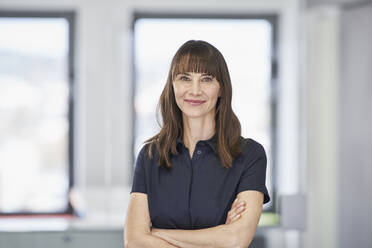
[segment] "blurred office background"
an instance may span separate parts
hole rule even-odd
[[[236,0],[230,1],[104,0],[0,0],[0,248],[37,247],[123,247],[123,230],[135,158],[144,140],[156,133],[159,128],[156,119],[156,105],[166,78],[172,57],[180,45],[191,39],[203,39],[216,46],[224,55],[230,70],[233,86],[233,107],[242,123],[243,136],[252,138],[263,144],[268,156],[267,185],[273,200],[264,209],[252,247],[263,248],[314,248],[372,247],[372,195],[369,191],[372,187],[371,141],[372,137],[372,28],[372,1],[356,0]]]

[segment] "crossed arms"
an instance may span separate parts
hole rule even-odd
[[[150,218],[148,208],[147,194],[141,193],[132,193],[130,199],[124,231],[124,240],[125,248],[147,248],[158,247],[202,248],[214,248],[218,247],[225,248],[239,248],[248,247],[252,240],[255,233],[262,210],[263,196],[262,192],[251,190],[239,192],[237,197],[240,201],[245,201],[245,210],[240,214],[240,218],[236,218],[231,221],[224,224],[209,228],[194,230],[166,229],[160,229],[154,228],[150,229]]]

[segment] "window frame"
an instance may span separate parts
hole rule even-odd
[[[240,13],[231,14],[221,13],[211,13],[173,12],[151,12],[135,11],[132,15],[131,29],[133,36],[131,41],[132,75],[132,92],[131,96],[132,112],[132,145],[131,160],[133,165],[135,158],[133,152],[135,147],[136,119],[136,115],[134,109],[136,87],[135,64],[135,43],[134,34],[136,21],[140,19],[145,19],[149,18],[154,19],[231,19],[253,19],[266,20],[272,25],[271,42],[271,49],[272,53],[271,60],[271,83],[270,98],[271,120],[270,128],[271,136],[271,154],[272,160],[271,169],[272,173],[271,182],[272,186],[271,205],[262,212],[278,212],[277,179],[276,165],[278,160],[277,157],[278,129],[277,121],[278,107],[278,84],[279,80],[278,73],[278,57],[279,51],[278,36],[279,16],[275,13],[254,14]],[[134,168],[132,167],[130,175],[132,180]]]
[[[66,195],[67,201],[67,206],[65,210],[60,212],[17,212],[5,213],[0,211],[0,218],[10,216],[10,217],[29,216],[62,216],[67,217],[76,215],[70,199],[69,195],[74,185],[74,113],[74,67],[75,69],[74,60],[74,56],[75,52],[74,48],[75,44],[75,25],[76,15],[74,11],[30,11],[0,10],[0,18],[65,18],[69,25],[68,32],[68,36],[67,73],[69,93],[68,94],[68,149],[68,194]]]

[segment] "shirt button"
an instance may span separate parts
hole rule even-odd
[[[198,150],[197,153],[199,155],[203,152],[200,150]]]

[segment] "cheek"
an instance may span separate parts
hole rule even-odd
[[[180,98],[182,98],[182,94],[180,90],[180,88],[175,85],[173,85],[173,89],[176,103],[177,104],[179,108],[181,108],[180,104],[182,104],[182,101],[180,101]]]
[[[174,84],[173,87],[174,92],[176,99],[182,97],[184,95],[185,91],[183,88],[178,85]]]
[[[216,88],[210,90],[208,93],[210,99],[213,99],[213,101],[216,101],[218,97],[219,92],[219,88],[216,87]]]

